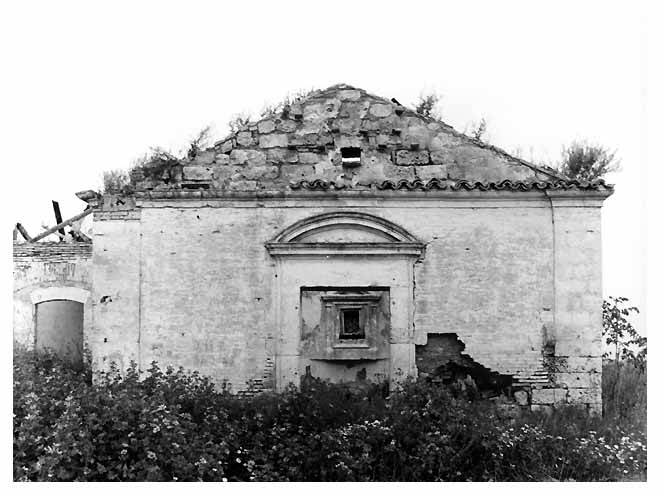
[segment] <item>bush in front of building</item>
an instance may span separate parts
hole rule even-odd
[[[617,424],[610,418],[596,418],[575,407],[560,408],[550,415],[527,413],[513,419],[488,401],[470,401],[459,393],[421,382],[411,382],[391,394],[376,385],[354,388],[310,380],[299,390],[292,388],[282,393],[265,393],[249,398],[233,395],[201,375],[173,369],[161,370],[155,364],[140,378],[135,366],[121,374],[115,369],[96,375],[75,372],[54,357],[19,350],[14,353],[14,479],[18,481],[344,481],[622,480],[646,478],[646,432],[637,425]]]

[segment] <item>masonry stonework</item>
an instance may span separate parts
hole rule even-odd
[[[393,385],[405,377],[430,378],[450,361],[509,388],[507,393],[527,407],[538,408],[566,401],[600,408],[601,245],[599,208],[612,189],[602,183],[574,183],[554,171],[522,161],[390,101],[345,85],[337,85],[286,105],[187,160],[157,160],[132,172],[133,193],[122,197],[108,195],[88,200],[94,209],[94,239],[92,304],[95,322],[86,331],[96,367],[104,368],[114,361],[124,368],[133,360],[144,370],[153,362],[198,370],[236,391],[280,390],[308,375],[336,381],[385,381]],[[310,346],[310,333],[335,333],[343,314],[333,304],[359,311],[364,325],[371,296],[388,294],[386,328],[387,346],[374,348],[373,341],[330,336]]]

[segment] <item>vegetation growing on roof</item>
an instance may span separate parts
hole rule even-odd
[[[620,171],[620,160],[616,158],[616,152],[597,144],[591,144],[586,141],[574,141],[567,147],[563,149],[561,161],[558,166],[560,172],[572,179],[583,181],[592,181],[603,178],[610,173]]]

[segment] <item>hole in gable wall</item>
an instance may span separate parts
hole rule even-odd
[[[361,162],[361,149],[358,147],[342,147],[340,150],[342,161],[342,165],[345,167],[355,167],[360,166]]]

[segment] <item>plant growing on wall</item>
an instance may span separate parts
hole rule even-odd
[[[434,92],[428,93],[421,93],[418,98],[417,102],[415,102],[415,112],[423,116],[437,120],[441,120],[441,112],[439,104],[441,96]]]
[[[604,178],[606,174],[620,170],[620,163],[616,156],[616,152],[611,151],[607,148],[600,145],[591,144],[586,141],[574,141],[567,147],[563,149],[562,156],[558,169],[563,174],[572,179],[584,181],[592,181]]]

